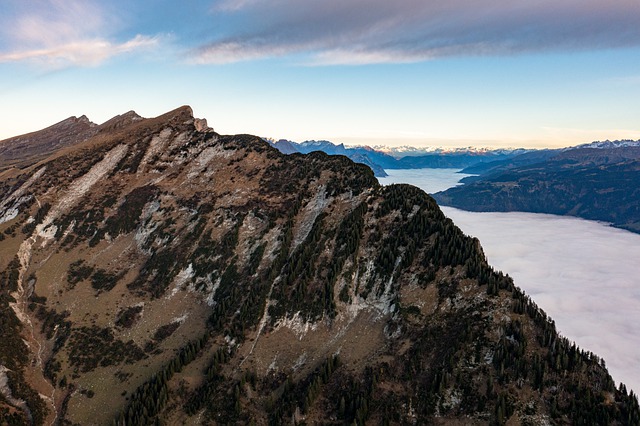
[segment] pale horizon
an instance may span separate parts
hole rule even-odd
[[[433,146],[552,147],[571,146],[602,139],[640,138],[640,25],[640,2],[627,0],[606,4],[599,0],[518,2],[503,0],[473,2],[468,0],[391,2],[380,0],[315,0],[305,1],[201,0],[184,4],[163,0],[151,1],[43,0],[35,3],[18,0],[5,0],[0,7],[0,140],[38,130],[71,116],[85,115],[97,123],[132,109],[145,117],[154,117],[186,104],[222,134],[246,133],[289,140],[326,139],[337,143]]]
[[[590,132],[567,129],[563,132],[557,129],[547,129],[551,133],[555,133],[554,137],[535,139],[499,139],[501,138],[480,140],[468,139],[442,139],[425,137],[389,136],[380,136],[366,137],[331,135],[321,137],[312,135],[298,134],[294,137],[268,135],[239,129],[230,129],[230,131],[217,127],[215,121],[199,113],[194,109],[194,117],[207,119],[209,126],[213,127],[215,131],[221,134],[252,134],[256,136],[276,140],[282,139],[297,142],[326,140],[337,145],[341,143],[348,147],[367,146],[374,148],[387,148],[410,147],[419,149],[432,148],[452,149],[459,148],[496,149],[517,148],[532,149],[549,149],[570,147],[596,141],[615,140],[640,140],[640,131],[610,130],[603,130]],[[78,113],[60,118],[55,121],[40,124],[43,120],[32,116],[30,121],[20,122],[14,122],[14,133],[10,134],[12,127],[6,127],[0,128],[0,141],[41,130],[72,117],[78,117],[85,115],[91,121],[97,124],[101,124],[116,116],[132,110],[128,109],[112,115],[99,114],[94,117],[87,113]],[[154,118],[182,105],[176,105],[164,111],[146,115],[134,110],[138,114],[145,118]],[[567,133],[564,137],[558,135]]]

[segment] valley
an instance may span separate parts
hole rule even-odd
[[[605,223],[564,216],[516,212],[502,213],[487,213],[471,212],[449,207],[440,207],[465,233],[479,238],[490,262],[501,270],[505,271],[553,317],[562,334],[580,345],[603,355],[614,378],[625,383],[633,389],[640,389],[640,356],[634,348],[640,347],[640,324],[632,319],[640,309],[640,296],[638,279],[640,270],[637,260],[640,256],[640,235],[611,227]],[[457,169],[413,169],[409,170],[390,170],[388,178],[378,178],[384,184],[404,182],[415,185],[430,193],[448,190],[470,175],[462,173]]]

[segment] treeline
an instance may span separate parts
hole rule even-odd
[[[357,262],[356,258],[364,234],[365,216],[368,210],[368,203],[362,202],[348,214],[340,224],[337,231],[336,236],[335,248],[332,261],[327,273],[327,280],[333,289],[347,259],[352,258],[354,263]],[[345,303],[349,303],[349,285],[344,285],[339,295],[340,300]]]
[[[267,408],[269,423],[271,425],[280,425],[286,422],[293,417],[296,410],[300,410],[303,415],[309,412],[315,401],[322,392],[323,386],[327,385],[335,371],[341,366],[339,356],[335,355],[326,359],[323,363],[304,379],[294,384],[289,376],[282,386],[281,392],[279,397],[268,404]]]
[[[177,355],[146,382],[141,385],[134,391],[130,397],[128,405],[114,420],[113,425],[120,426],[152,425],[160,423],[158,415],[167,403],[169,394],[168,383],[174,375],[195,359],[207,342],[208,338],[206,334],[199,339],[190,342],[180,349]]]
[[[318,276],[324,269],[318,262],[328,242],[333,237],[333,231],[327,227],[325,220],[326,214],[321,212],[316,219],[306,239],[297,247],[284,264],[281,271],[280,280],[276,285],[271,297],[278,302],[269,309],[273,321],[289,313],[301,311],[304,316],[305,320],[315,320],[321,318],[324,313],[330,316],[335,316],[335,303],[333,297],[333,283],[329,280],[321,280]]]

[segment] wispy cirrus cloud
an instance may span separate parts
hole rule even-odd
[[[0,53],[0,62],[16,62],[29,61],[56,68],[72,65],[87,66],[95,66],[100,64],[112,57],[157,45],[159,39],[155,37],[147,37],[139,35],[130,40],[122,43],[115,43],[102,39],[83,40],[47,47],[4,53]]]
[[[247,7],[256,4],[261,0],[224,0],[217,2],[214,6],[213,11],[238,11]]]
[[[10,8],[9,13],[0,18],[0,25],[2,36],[0,40],[0,62],[30,62],[50,68],[59,68],[69,66],[96,66],[115,56],[143,49],[148,49],[158,44],[159,37],[136,35],[120,40],[114,39],[113,34],[120,25],[117,15],[104,9],[97,2],[74,0],[37,0],[33,2],[24,2],[9,0]]]
[[[620,0],[612,3],[599,0],[541,0],[534,2],[519,2],[503,0],[450,0],[446,2],[431,0],[406,0],[398,3],[385,0],[271,0],[224,0],[214,4],[214,20],[235,19],[240,23],[190,52],[195,63],[221,63],[293,55],[305,55],[311,64],[349,64],[414,62],[443,57],[479,55],[509,55],[526,52],[586,50],[640,46],[640,3],[635,0]]]

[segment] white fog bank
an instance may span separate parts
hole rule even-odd
[[[640,235],[611,227],[607,224],[570,217],[527,213],[474,213],[448,207],[441,208],[465,233],[479,238],[491,265],[513,277],[516,285],[532,296],[533,300],[553,318],[561,334],[574,341],[582,348],[603,357],[614,380],[624,383],[636,392],[640,390],[640,289]],[[448,169],[449,176],[441,169],[422,169],[418,170],[390,170],[391,178],[379,178],[382,184],[405,182],[413,184],[431,193],[443,190],[447,184],[465,176]]]
[[[386,169],[387,177],[382,178],[378,178],[379,182],[384,185],[396,183],[407,183],[418,187],[429,193],[436,193],[461,184],[458,182],[465,177],[474,175],[458,173],[460,169],[445,168],[443,169]]]

